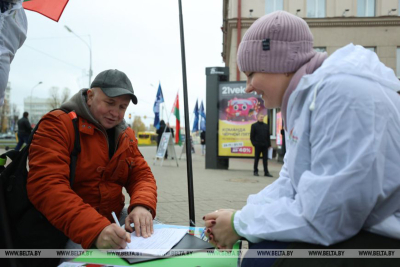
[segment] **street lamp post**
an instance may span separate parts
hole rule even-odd
[[[84,42],[89,49],[90,54],[90,58],[89,75],[89,84],[88,88],[90,88],[91,83],[92,71],[92,55],[91,42],[91,38],[89,34],[89,41],[90,45],[74,32],[68,27],[69,26],[64,25],[67,31],[73,34],[83,42]]]
[[[41,83],[42,85],[42,81],[38,82],[34,87],[33,86],[31,90],[30,105],[30,109],[32,124],[33,122],[33,118],[32,105],[33,89],[40,85]]]

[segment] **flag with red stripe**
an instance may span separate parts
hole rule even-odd
[[[68,0],[24,0],[22,6],[23,4],[24,9],[30,10],[41,14],[57,22],[58,22],[64,10],[64,9],[68,2]]]
[[[175,143],[181,145],[180,134],[180,122],[179,105],[179,93],[178,91],[176,98],[171,112],[175,115],[176,119],[176,130],[175,139]]]

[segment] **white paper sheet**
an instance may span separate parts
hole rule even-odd
[[[166,254],[170,249],[182,239],[187,232],[187,229],[165,228],[161,229],[154,229],[154,233],[151,237],[145,238],[141,237],[137,237],[135,232],[131,233],[131,241],[128,245],[126,249],[129,249],[130,251],[139,252],[144,254],[161,256]]]
[[[273,149],[274,148],[270,147],[268,149],[268,159],[272,159],[273,153]]]

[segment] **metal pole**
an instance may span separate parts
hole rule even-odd
[[[190,226],[195,226],[195,215],[194,198],[193,181],[192,160],[191,151],[190,132],[188,105],[188,96],[186,70],[185,50],[184,39],[183,20],[181,0],[178,0],[179,6],[180,35],[181,43],[182,72],[183,82],[184,107],[185,129],[186,158],[187,164],[187,172],[188,188],[189,210],[189,214]]]
[[[90,54],[90,62],[89,77],[89,86],[88,88],[92,87],[91,86],[92,69],[92,56],[91,41],[91,37],[89,34],[89,38],[90,48],[89,46]]]
[[[89,39],[90,45],[68,27],[69,26],[64,25],[67,31],[73,34],[78,38],[84,43],[85,43],[89,50],[90,54],[89,74],[89,82],[88,87],[89,89],[91,85],[92,69],[92,56],[91,41],[91,37],[89,34]]]

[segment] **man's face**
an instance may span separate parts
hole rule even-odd
[[[257,117],[259,122],[263,122],[264,119],[264,115],[263,114],[259,114],[258,117]]]
[[[118,125],[123,119],[127,108],[129,104],[131,99],[129,95],[122,95],[117,97],[111,98],[105,95],[100,88],[93,88],[88,90],[87,95],[87,102],[90,111],[93,117],[106,129],[110,129]]]

